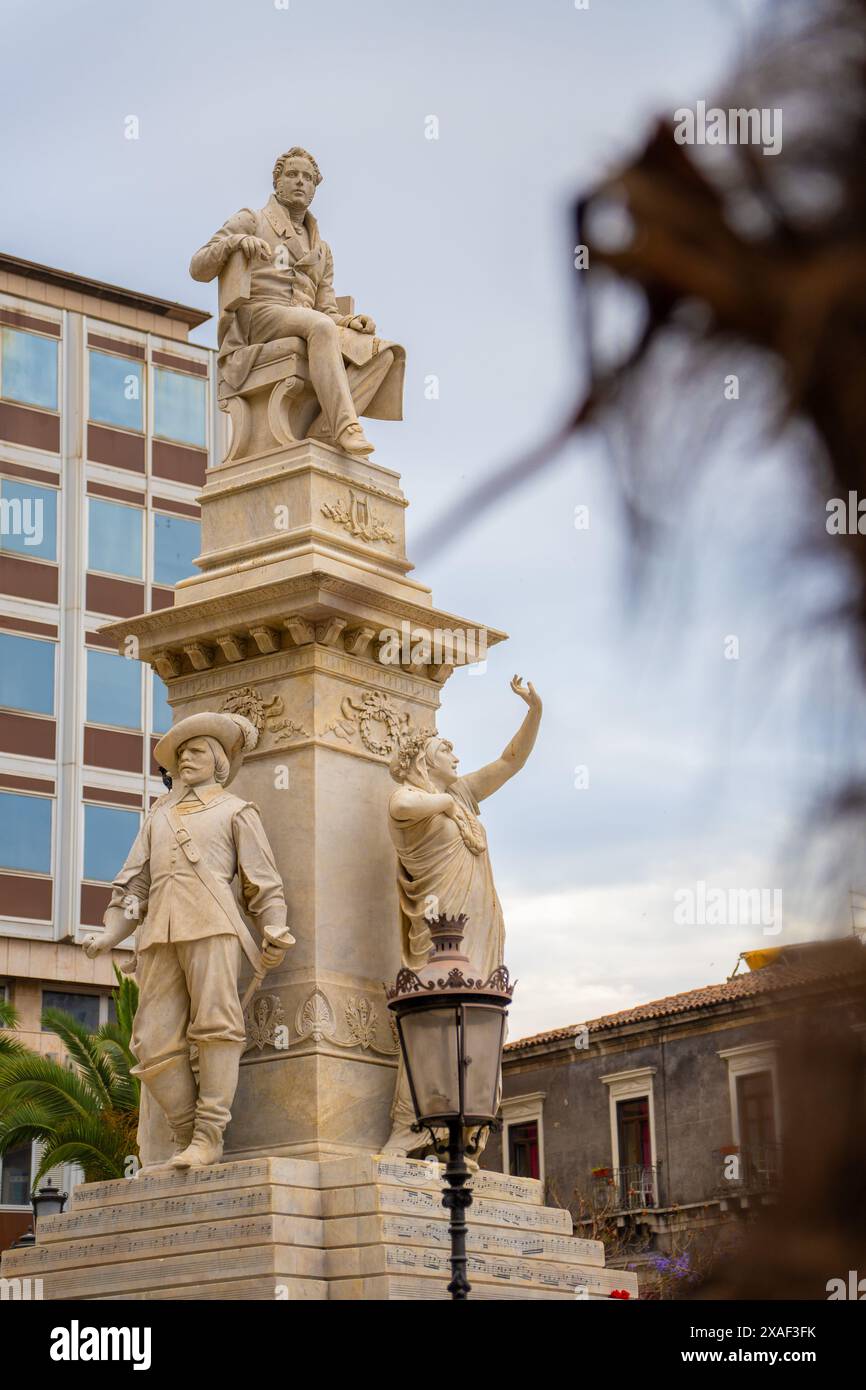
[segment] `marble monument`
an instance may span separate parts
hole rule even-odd
[[[396,1154],[407,1117],[396,1098],[398,1047],[383,993],[401,966],[425,955],[424,910],[469,913],[469,953],[485,973],[502,959],[503,926],[477,805],[522,767],[535,741],[542,706],[531,685],[512,683],[528,714],[499,759],[459,779],[452,746],[434,731],[442,688],[456,667],[483,660],[505,633],[437,609],[405,552],[405,496],[396,470],[374,463],[359,418],[400,419],[404,355],[399,345],[378,339],[373,321],[333,292],[333,260],[308,209],[321,177],[314,156],[294,146],[275,161],[272,198],[231,218],[192,259],[194,277],[219,280],[219,403],[232,427],[201,492],[202,536],[196,574],[176,585],[173,606],[107,626],[121,653],[154,667],[165,683],[176,722],[156,751],[179,781],[152,809],[117,881],[100,948],[140,918],[136,933],[142,1001],[136,1032],[143,1099],[142,1139],[148,1168],[133,1179],[81,1184],[67,1213],[40,1219],[36,1246],[4,1254],[3,1275],[41,1277],[47,1299],[422,1299],[447,1297],[449,1241],[440,1165]],[[541,1182],[478,1170],[468,1237],[473,1298],[568,1299],[636,1296],[635,1275],[606,1269],[601,1244],[574,1238],[569,1212],[546,1206]],[[202,961],[214,969],[212,997],[195,972]],[[235,875],[234,907],[225,896]]]

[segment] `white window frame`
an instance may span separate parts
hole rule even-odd
[[[120,501],[114,498],[107,498],[96,494],[86,493],[84,511],[85,519],[85,533],[83,543],[84,569],[86,574],[92,574],[129,583],[145,584],[146,567],[147,533],[145,522],[147,508],[144,506]],[[119,574],[115,572],[90,567],[91,502],[101,503],[120,508],[124,507],[139,514],[139,537],[141,549],[141,573],[136,576]],[[110,425],[104,428],[115,428]]]
[[[63,385],[63,374],[64,338],[62,330],[62,320],[53,320],[61,329],[61,333],[56,335],[42,329],[24,328],[14,324],[3,323],[0,327],[29,336],[47,339],[56,345],[56,405],[51,407],[31,402],[16,401],[3,396],[3,352],[0,350],[0,399],[9,404],[39,411],[48,415],[60,417],[62,412],[62,404],[64,396]],[[29,301],[7,303],[4,298],[4,307],[27,309]]]
[[[51,810],[49,840],[49,866],[47,870],[19,869],[3,866],[0,870],[4,875],[13,875],[27,878],[54,879],[56,870],[57,796],[56,792],[46,793],[15,787],[3,786],[0,790],[5,794],[36,797],[51,802]],[[0,912],[0,921],[14,922],[22,920],[30,924],[44,919],[20,919]]]
[[[145,347],[145,356],[140,358],[129,356],[129,342],[117,340],[118,348],[92,347],[87,340],[92,326],[96,328],[96,334],[104,337],[113,336],[105,332],[106,325],[97,319],[88,319],[85,324],[83,385],[87,424],[93,424],[99,428],[116,430],[136,438],[145,438],[148,421],[147,393],[148,389],[148,364],[146,354],[146,338],[138,344]],[[119,358],[140,368],[142,398],[141,429],[135,429],[131,427],[94,419],[90,414],[91,396],[91,356],[94,352],[104,356]]]
[[[152,441],[165,442],[180,448],[201,449],[207,452],[209,461],[211,450],[211,435],[210,404],[211,400],[210,377],[210,369],[207,376],[192,372],[188,372],[153,361],[152,355],[154,351],[177,354],[177,342],[166,345],[161,341],[152,339],[147,361],[148,371],[148,398],[146,416],[149,437]],[[155,423],[156,384],[157,372],[169,372],[182,377],[190,377],[203,383],[205,390],[205,441],[203,445],[192,444],[157,433]],[[200,358],[189,359],[201,362]]]
[[[777,1042],[768,1042],[747,1044],[732,1048],[719,1050],[717,1056],[727,1064],[732,1131],[732,1144],[741,1147],[741,1129],[737,1088],[737,1077],[769,1071],[771,1075],[773,1094],[774,1120],[777,1143],[781,1143],[782,1132],[777,1063]]]
[[[2,635],[19,638],[29,641],[41,642],[53,647],[53,666],[52,679],[53,705],[50,713],[28,709],[18,705],[0,706],[0,709],[35,718],[58,720],[58,651],[60,644],[58,639],[24,631],[20,631],[10,628],[2,628]],[[54,761],[49,759],[44,761]]]
[[[539,1159],[539,1180],[543,1183],[545,1179],[543,1120],[543,1108],[546,1092],[540,1091],[502,1099],[500,1107],[502,1122],[502,1157],[504,1173],[510,1175],[509,1131],[510,1127],[533,1122],[537,1123]]]
[[[113,881],[88,878],[84,874],[86,841],[86,807],[91,806],[98,806],[104,809],[126,811],[138,815],[138,828],[129,844],[131,848],[141,828],[147,809],[120,804],[108,801],[103,802],[89,796],[80,800],[79,809],[81,827],[79,851],[79,883],[102,887],[110,886]],[[87,931],[94,930],[90,926]],[[124,787],[118,790],[128,790]],[[136,777],[135,773],[129,777]],[[122,865],[118,865],[118,870]]]
[[[617,1173],[621,1168],[620,1160],[617,1109],[617,1102],[647,1097],[648,1101],[651,1159],[654,1205],[659,1205],[653,1078],[657,1069],[653,1067],[643,1067],[605,1075],[600,1078],[601,1082],[608,1087],[612,1159],[612,1166]]]

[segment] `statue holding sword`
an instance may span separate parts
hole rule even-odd
[[[155,758],[173,778],[172,790],[153,804],[115,882],[102,937],[89,936],[83,944],[89,957],[109,951],[135,931],[136,973],[140,994],[131,1043],[138,1064],[133,1069],[167,1121],[175,1151],[167,1163],[178,1169],[218,1162],[223,1151],[223,1134],[231,1113],[245,1040],[244,1007],[268,970],[279,966],[294,940],[287,927],[283,886],[257,808],[225,790],[259,736],[252,723],[239,714],[202,712],[180,720],[155,746]],[[239,998],[238,975],[242,953],[247,956],[255,973],[243,1000]],[[250,932],[231,885],[237,878],[246,912],[261,930],[261,947]],[[198,1082],[191,1064],[191,1044],[198,1052]]]

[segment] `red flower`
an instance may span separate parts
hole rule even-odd
[[[627,1290],[619,1290],[615,1289],[610,1291],[609,1297],[620,1299],[629,1299],[631,1296]]]

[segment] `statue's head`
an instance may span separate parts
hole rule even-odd
[[[404,739],[391,761],[390,767],[391,775],[396,781],[419,787],[425,790],[439,792],[444,791],[457,780],[459,761],[454,752],[452,743],[434,732],[422,731]]]
[[[189,739],[179,746],[177,756],[178,778],[189,787],[204,785],[215,782],[223,786],[228,779],[230,763],[225,751],[220,743],[213,737],[202,736]]]
[[[276,196],[280,202],[290,207],[305,210],[311,202],[322,177],[315,159],[310,153],[301,147],[293,147],[277,158],[273,172],[273,185]]]
[[[244,754],[254,749],[258,742],[258,729],[246,717],[234,712],[203,712],[181,719],[155,744],[154,753],[157,763],[165,769],[173,779],[178,779],[189,787],[215,782],[223,786],[228,785],[240,769]]]

